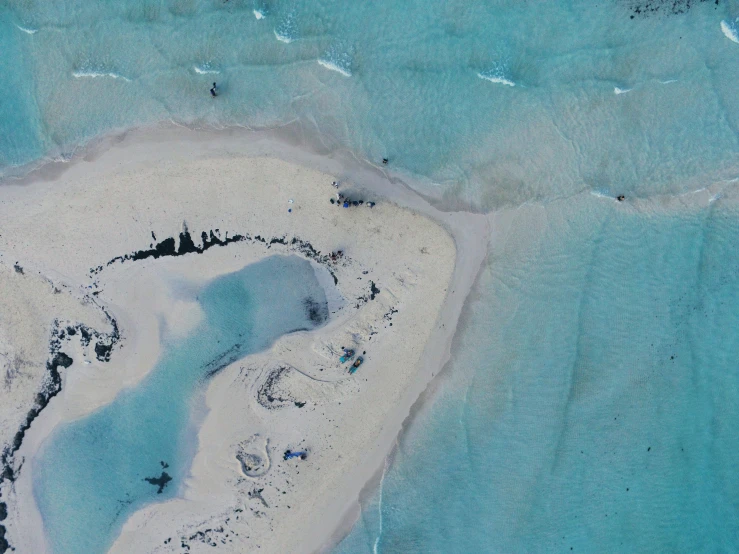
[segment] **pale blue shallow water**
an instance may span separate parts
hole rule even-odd
[[[518,221],[508,248],[494,248],[476,287],[435,401],[421,411],[405,435],[380,492],[368,500],[357,528],[336,550],[342,554],[389,552],[735,551],[739,548],[738,493],[732,471],[738,461],[735,362],[739,353],[733,334],[738,306],[736,276],[737,215],[718,203],[710,210],[668,210],[660,215],[638,215],[581,192],[643,196],[683,193],[710,184],[715,176],[735,177],[739,151],[739,46],[722,33],[721,22],[736,30],[739,5],[729,2],[690,2],[481,0],[341,2],[337,0],[127,0],[112,2],[6,0],[0,3],[0,174],[14,174],[24,164],[69,152],[101,133],[170,120],[191,125],[270,127],[286,125],[326,151],[349,150],[373,162],[389,156],[392,169],[438,185],[444,206],[486,210],[540,200],[546,207],[546,217]],[[52,494],[40,504],[50,514],[69,508],[66,485],[40,470]],[[150,484],[138,481],[129,493],[147,501],[155,497]],[[47,525],[69,544],[73,523]],[[146,475],[157,473],[160,454],[151,454]],[[222,94],[213,100],[207,90],[215,79]],[[127,499],[111,486],[100,497]]]
[[[60,154],[102,132],[171,119],[182,123],[266,127],[295,123],[311,142],[329,149],[348,148],[375,162],[388,156],[396,170],[443,183],[450,203],[463,202],[486,208],[528,200],[565,196],[586,188],[643,195],[684,190],[696,176],[728,167],[737,161],[739,45],[723,36],[721,20],[734,24],[739,8],[730,2],[565,0],[560,2],[384,0],[370,3],[333,0],[150,0],[33,2],[26,0],[7,0],[0,5],[0,138],[0,164],[8,171],[45,153]],[[655,15],[635,15],[635,8],[648,4],[659,8]],[[213,81],[220,83],[222,95],[215,100],[207,93]],[[693,4],[686,14],[673,15],[674,5]],[[513,82],[515,86],[493,82],[497,77]],[[615,95],[616,87],[632,92]],[[257,20],[254,9],[266,15]]]
[[[157,365],[141,384],[120,393],[112,403],[81,419],[62,426],[51,435],[33,464],[34,491],[43,519],[49,543],[55,554],[92,554],[105,551],[128,516],[145,504],[174,497],[190,467],[196,440],[191,421],[194,401],[199,401],[208,376],[231,361],[264,348],[279,336],[295,330],[315,328],[316,323],[310,320],[306,303],[307,298],[327,311],[324,291],[317,282],[310,262],[296,257],[271,257],[236,272],[219,278],[204,287],[196,296],[205,313],[205,321],[187,338],[168,344]],[[164,470],[173,478],[161,492],[144,478],[159,478]]]

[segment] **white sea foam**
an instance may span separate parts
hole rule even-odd
[[[254,15],[257,20],[259,20],[264,19],[265,15],[263,11],[258,9],[254,9],[253,12]]]
[[[722,20],[720,24],[723,34],[730,40],[736,43],[739,43],[739,33],[736,26],[736,19],[733,23],[726,20]]]
[[[668,79],[670,80],[660,81],[661,84],[665,85],[677,82],[679,80],[675,79]]]
[[[197,73],[202,75],[209,74],[220,74],[220,70],[215,69],[210,67],[208,64],[205,64],[201,66],[193,66],[193,70]]]
[[[72,73],[73,77],[78,78],[95,78],[104,77],[116,79],[120,79],[127,82],[132,81],[126,77],[113,72],[109,72],[87,71],[81,70],[83,71],[75,71]]]
[[[514,87],[516,83],[504,76],[500,70],[496,69],[495,70],[483,72],[478,72],[477,75],[480,79],[486,80],[493,83]]]
[[[627,93],[632,91],[633,90],[632,88],[624,89],[623,89],[619,87],[614,87],[614,94],[618,95]]]
[[[293,13],[289,13],[274,30],[275,35],[278,40],[285,43],[292,43],[295,39],[295,25]]]
[[[293,42],[294,39],[286,35],[282,34],[276,29],[275,28],[274,33],[277,39],[278,40],[285,43],[289,43]]]
[[[322,59],[317,59],[318,63],[325,68],[330,70],[335,71],[346,77],[351,77],[352,75],[351,71],[347,69],[341,67],[334,62]]]
[[[385,460],[383,471],[381,478],[379,489],[378,512],[379,520],[378,529],[378,533],[373,545],[373,554],[378,554],[383,531],[383,520],[382,505],[384,484],[384,480],[387,473],[388,467],[388,457]]]
[[[38,31],[39,30],[35,29],[26,28],[16,24],[16,27],[23,32],[31,35],[37,33]]]
[[[338,41],[331,45],[323,55],[317,60],[320,65],[325,68],[339,73],[345,77],[352,77],[352,46]]]

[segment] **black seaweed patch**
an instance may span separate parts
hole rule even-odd
[[[625,3],[631,13],[630,18],[655,16],[662,15],[679,15],[687,13],[693,7],[700,4],[711,3],[715,6],[719,6],[719,0],[626,0]]]

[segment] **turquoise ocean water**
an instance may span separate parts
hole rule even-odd
[[[538,214],[539,226],[528,217],[518,218],[510,233],[516,238],[492,250],[466,314],[452,360],[442,380],[436,402],[422,410],[400,442],[394,463],[384,477],[381,489],[367,501],[358,525],[337,549],[337,554],[385,553],[554,552],[733,552],[739,548],[739,482],[734,471],[739,460],[738,341],[735,331],[739,322],[739,220],[735,209],[722,207],[721,201],[691,213],[645,215],[621,210],[597,198],[574,206],[555,205]]]
[[[642,212],[587,193],[629,198],[684,194],[738,174],[739,3],[726,1],[426,0],[359,2],[284,0],[58,1],[8,0],[0,5],[0,172],[10,175],[45,157],[64,157],[98,134],[169,120],[197,126],[279,127],[326,152],[348,150],[373,162],[388,156],[391,169],[415,178],[421,191],[434,191],[439,206],[483,211],[524,206],[506,241],[496,240],[466,309],[449,365],[438,383],[436,396],[416,415],[378,492],[367,499],[360,522],[336,551],[345,554],[365,552],[728,551],[739,550],[738,493],[733,472],[739,452],[733,433],[737,417],[735,314],[739,312],[736,276],[737,215],[723,199],[707,206],[680,206]],[[212,100],[207,91],[216,80],[221,96]],[[543,211],[524,216],[534,203]]]
[[[63,1],[5,0],[0,5],[0,163],[6,172],[41,155],[69,155],[77,145],[103,132],[167,120],[197,125],[241,125],[253,128],[287,126],[327,150],[349,148],[370,161],[389,157],[395,169],[443,184],[449,204],[468,203],[481,208],[570,195],[588,189],[644,195],[682,191],[706,172],[724,171],[736,162],[739,103],[736,93],[738,44],[725,37],[720,24],[735,30],[739,7],[731,2],[609,0],[604,2],[488,0],[341,2],[337,0],[171,0]],[[215,102],[207,92],[214,80],[221,86],[221,96]]]
[[[309,316],[308,300],[328,314],[324,292],[318,283],[309,262],[297,257],[272,257],[210,282],[196,295],[205,313],[205,320],[188,338],[169,343],[157,365],[142,383],[120,393],[115,401],[86,417],[58,428],[44,444],[42,452],[33,462],[34,491],[53,553],[90,554],[106,551],[128,516],[143,505],[175,496],[189,470],[196,445],[196,427],[192,421],[194,407],[202,401],[203,386],[209,375],[241,357],[264,348],[281,335],[295,330],[315,328],[316,324]],[[173,479],[163,487],[145,480],[161,478],[164,472]]]

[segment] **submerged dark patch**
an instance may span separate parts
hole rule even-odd
[[[310,298],[305,298],[303,303],[306,313],[306,315],[311,322],[317,325],[324,323],[328,318],[328,307],[326,303],[322,303]]]
[[[239,359],[241,355],[242,344],[237,343],[225,351],[219,354],[212,360],[207,363],[203,366],[205,373],[205,378],[210,378]]]
[[[159,477],[148,477],[144,479],[147,482],[158,487],[157,494],[161,494],[166,486],[172,479],[172,478],[167,472],[163,471]]]
[[[693,7],[700,4],[712,3],[715,7],[719,5],[719,0],[626,0],[625,4],[631,13],[630,18],[655,16],[662,15],[678,15],[687,13]]]

